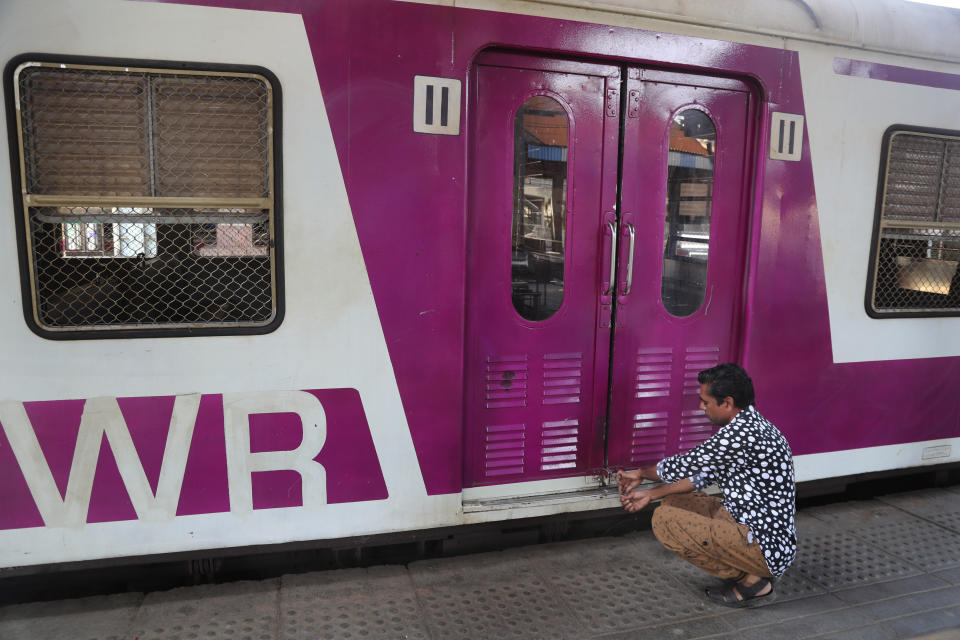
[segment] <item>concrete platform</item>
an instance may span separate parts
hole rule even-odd
[[[700,593],[710,578],[662,549],[649,531],[622,536],[525,547],[499,552],[421,561],[412,564],[289,575],[278,579],[8,606],[0,609],[0,638],[7,640],[188,640],[214,638],[237,640],[377,639],[565,639],[704,638],[874,640],[901,638],[960,640],[960,485],[807,509],[799,513],[800,555],[778,586],[778,601],[760,609],[732,610],[706,602]]]

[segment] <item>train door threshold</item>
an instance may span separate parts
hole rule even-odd
[[[617,486],[594,486],[589,488],[536,495],[522,495],[507,497],[473,498],[463,498],[463,514],[482,513],[511,512],[522,517],[541,515],[543,511],[557,512],[591,510],[619,507],[620,503]]]

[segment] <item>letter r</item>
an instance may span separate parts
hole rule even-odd
[[[326,439],[326,418],[321,402],[313,395],[300,391],[269,392],[223,394],[224,423],[230,504],[232,513],[251,513],[253,509],[251,473],[258,471],[295,470],[301,477],[303,505],[307,509],[320,509],[326,504],[326,470],[313,459],[320,453]],[[299,416],[303,432],[301,444],[294,450],[285,451],[251,452],[249,415],[271,413],[294,413]]]

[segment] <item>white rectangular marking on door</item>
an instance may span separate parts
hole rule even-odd
[[[801,161],[803,138],[803,129],[804,115],[773,112],[771,121],[770,142],[770,158],[776,160]]]
[[[457,79],[422,76],[416,75],[414,81],[413,128],[415,132],[444,135],[460,135],[461,81]]]

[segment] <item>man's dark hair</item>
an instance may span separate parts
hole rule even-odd
[[[714,397],[719,404],[727,397],[732,397],[736,407],[742,409],[746,408],[755,403],[754,387],[751,379],[743,368],[733,363],[725,363],[699,372],[698,377],[699,383],[708,385],[710,395]]]

